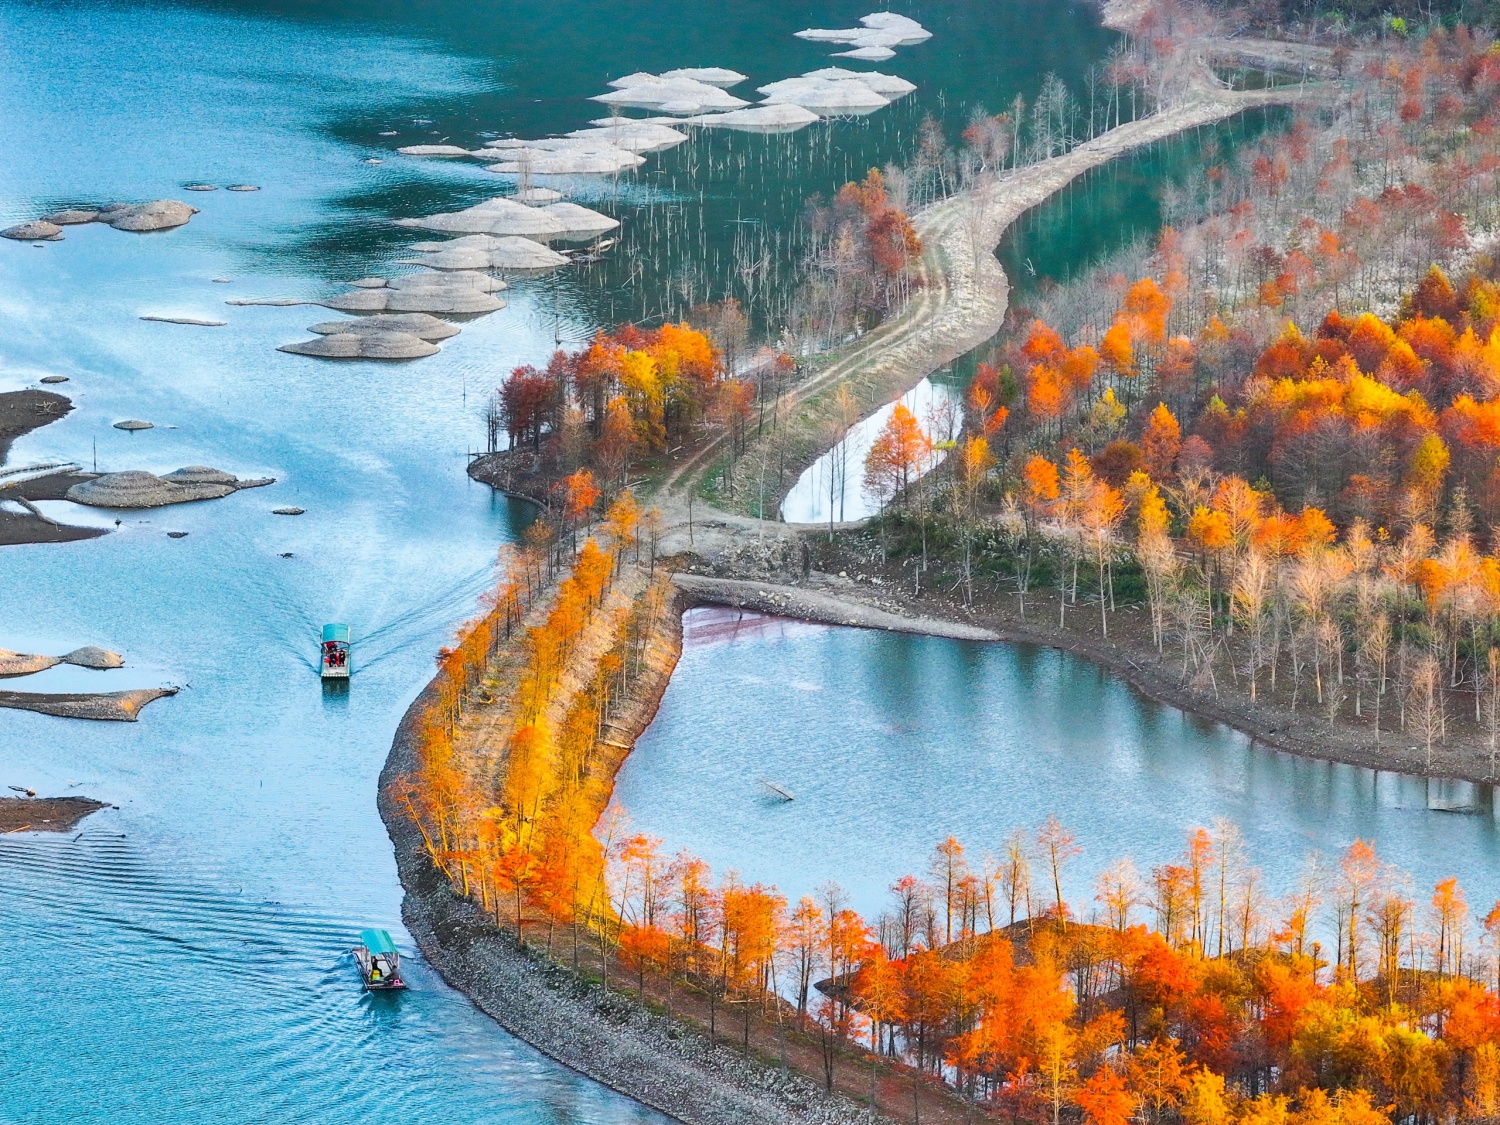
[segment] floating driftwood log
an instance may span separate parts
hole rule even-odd
[[[138,318],[143,321],[193,326],[216,327],[225,326],[227,322],[205,318],[182,316],[148,315],[142,315]]]
[[[744,132],[773,133],[792,132],[819,121],[820,115],[799,105],[787,103],[756,106],[724,113],[699,116],[687,119],[686,123],[700,127],[715,128],[727,128]]]

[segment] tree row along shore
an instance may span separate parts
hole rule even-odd
[[[620,846],[607,817],[616,771],[655,712],[680,653],[682,601],[664,568],[640,559],[639,514],[628,491],[614,503],[599,533],[573,555],[570,536],[554,542],[537,541],[502,560],[504,576],[481,615],[460,630],[455,644],[440,655],[438,675],[404,718],[381,780],[380,808],[396,848],[407,924],[433,966],[509,1030],[571,1067],[691,1125],[729,1125],[741,1122],[865,1122],[875,1120],[866,1110],[808,1077],[815,1044],[806,1031],[791,1030],[765,990],[731,985],[725,961],[707,990],[666,984],[665,999],[645,1006],[644,964],[612,896],[607,869]],[[739,1053],[719,1047],[731,1012],[741,1033]],[[619,994],[633,968],[639,970],[636,1002],[625,1002]],[[768,1055],[769,1028],[775,1028],[776,1055]]]

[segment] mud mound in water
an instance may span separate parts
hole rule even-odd
[[[322,303],[327,307],[348,312],[423,313],[456,315],[489,313],[505,307],[505,302],[491,295],[508,287],[505,282],[479,272],[442,272],[434,271],[415,274],[392,280],[385,287],[357,289]]]
[[[61,662],[60,658],[46,655],[20,653],[0,648],[0,677],[22,676],[45,670]]]
[[[140,710],[154,700],[176,694],[177,688],[156,688],[107,693],[33,693],[9,691],[0,691],[0,707],[28,710],[57,717],[89,719],[103,721],[136,721]]]
[[[108,474],[71,486],[65,498],[76,503],[99,507],[122,509],[143,509],[199,500],[221,498],[241,489],[274,484],[273,478],[239,479],[228,473],[203,466],[190,466],[159,477],[146,471],[134,470]]]
[[[422,218],[396,220],[397,225],[434,231],[465,234],[489,234],[497,236],[517,236],[546,241],[563,236],[566,227],[556,218],[544,213],[543,209],[524,205],[506,197],[497,197],[460,211],[440,213]]]
[[[318,336],[311,340],[279,346],[278,350],[289,353],[334,359],[406,360],[426,357],[437,353],[441,350],[435,345],[409,333],[390,331],[359,333],[344,332]]]
[[[21,241],[57,241],[63,238],[61,228],[56,224],[42,220],[33,220],[12,226],[0,231],[0,237]]]
[[[405,313],[401,314],[379,314],[355,319],[328,321],[310,326],[309,331],[324,335],[347,333],[364,334],[380,332],[398,332],[407,333],[429,342],[450,338],[461,333],[459,327],[426,313]]]
[[[142,204],[111,204],[99,210],[95,220],[106,224],[118,230],[134,232],[149,232],[173,228],[186,224],[199,210],[184,203],[171,200],[157,200]]]
[[[96,646],[86,646],[67,653],[61,658],[62,662],[89,669],[104,670],[122,667],[125,663],[122,656]]]
[[[0,833],[31,831],[61,832],[70,831],[89,814],[109,806],[103,802],[78,796],[56,798],[36,797],[0,797]]]

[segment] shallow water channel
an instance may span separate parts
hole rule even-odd
[[[1079,915],[1093,910],[1093,875],[1128,855],[1142,874],[1182,854],[1188,831],[1223,817],[1237,825],[1269,896],[1292,890],[1314,852],[1330,865],[1355,838],[1372,841],[1383,858],[1411,875],[1410,894],[1425,904],[1437,879],[1456,874],[1481,917],[1500,894],[1500,834],[1490,787],[1422,779],[1305,759],[1265,749],[1230,728],[1152,702],[1102,668],[1058,650],[1025,645],[973,643],[810,624],[704,607],[686,614],[684,653],[657,716],[621,772],[616,794],[634,829],[661,837],[670,853],[684,847],[723,872],[775,885],[793,901],[831,878],[848,890],[856,908],[872,917],[887,904],[887,886],[906,872],[923,875],[932,846],[950,834],[966,844],[972,858],[1002,854],[1012,830],[1032,832],[1051,813],[1075,833],[1084,850],[1066,871],[1063,892]],[[768,780],[794,795],[789,803],[767,789]]]
[[[63,373],[75,412],[15,443],[12,462],[64,458],[110,470],[207,464],[278,483],[215,502],[87,517],[117,529],[96,541],[0,550],[0,647],[50,653],[95,643],[126,655],[122,673],[51,672],[34,683],[48,690],[181,684],[133,724],[92,724],[0,711],[0,782],[113,802],[72,837],[0,836],[0,933],[7,1000],[0,1007],[0,1119],[9,1122],[618,1122],[660,1120],[516,1043],[424,967],[399,925],[400,890],[375,804],[375,782],[400,715],[430,675],[432,656],[487,583],[496,549],[513,538],[527,515],[464,476],[465,454],[482,442],[481,402],[506,371],[622,317],[673,313],[736,272],[735,236],[748,220],[786,227],[806,197],[903,154],[921,112],[934,111],[955,134],[976,102],[999,108],[1054,68],[1073,78],[1111,42],[1081,5],[959,2],[912,4],[936,38],[883,66],[924,86],[905,108],[784,138],[719,138],[683,147],[633,180],[572,184],[576,196],[657,235],[602,266],[514,285],[505,311],[468,324],[439,356],[413,364],[326,363],[273,350],[331,314],[319,309],[225,306],[226,297],[320,297],[339,281],[388,270],[410,236],[384,220],[472,203],[498,187],[479,167],[402,160],[396,144],[576,129],[603,111],[583,98],[626,71],[698,64],[739,67],[761,83],[829,63],[827,50],[789,37],[805,21],[843,27],[867,9],[844,0],[815,6],[586,3],[214,2],[140,5],[0,0],[0,220],[6,225],[70,203],[179,197],[203,209],[186,228],[142,237],[89,225],[46,247],[0,242],[0,390]],[[359,927],[389,926],[409,959],[413,991],[397,998],[361,996],[347,951]],[[345,694],[324,694],[311,665],[318,627],[337,619],[355,630],[354,680]],[[222,319],[217,328],[141,322],[142,313]],[[191,181],[259,185],[258,192],[183,192]],[[111,427],[125,417],[157,425],[133,435]],[[754,164],[756,191],[737,190]]]

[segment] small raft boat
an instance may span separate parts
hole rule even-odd
[[[324,680],[335,679],[347,680],[350,676],[350,627],[345,624],[327,624],[323,627],[320,651],[321,669],[321,676]]]
[[[361,932],[361,944],[354,946],[352,952],[358,965],[365,988],[369,990],[398,990],[408,988],[400,974],[400,963],[399,954],[389,933],[383,929],[366,929]]]

